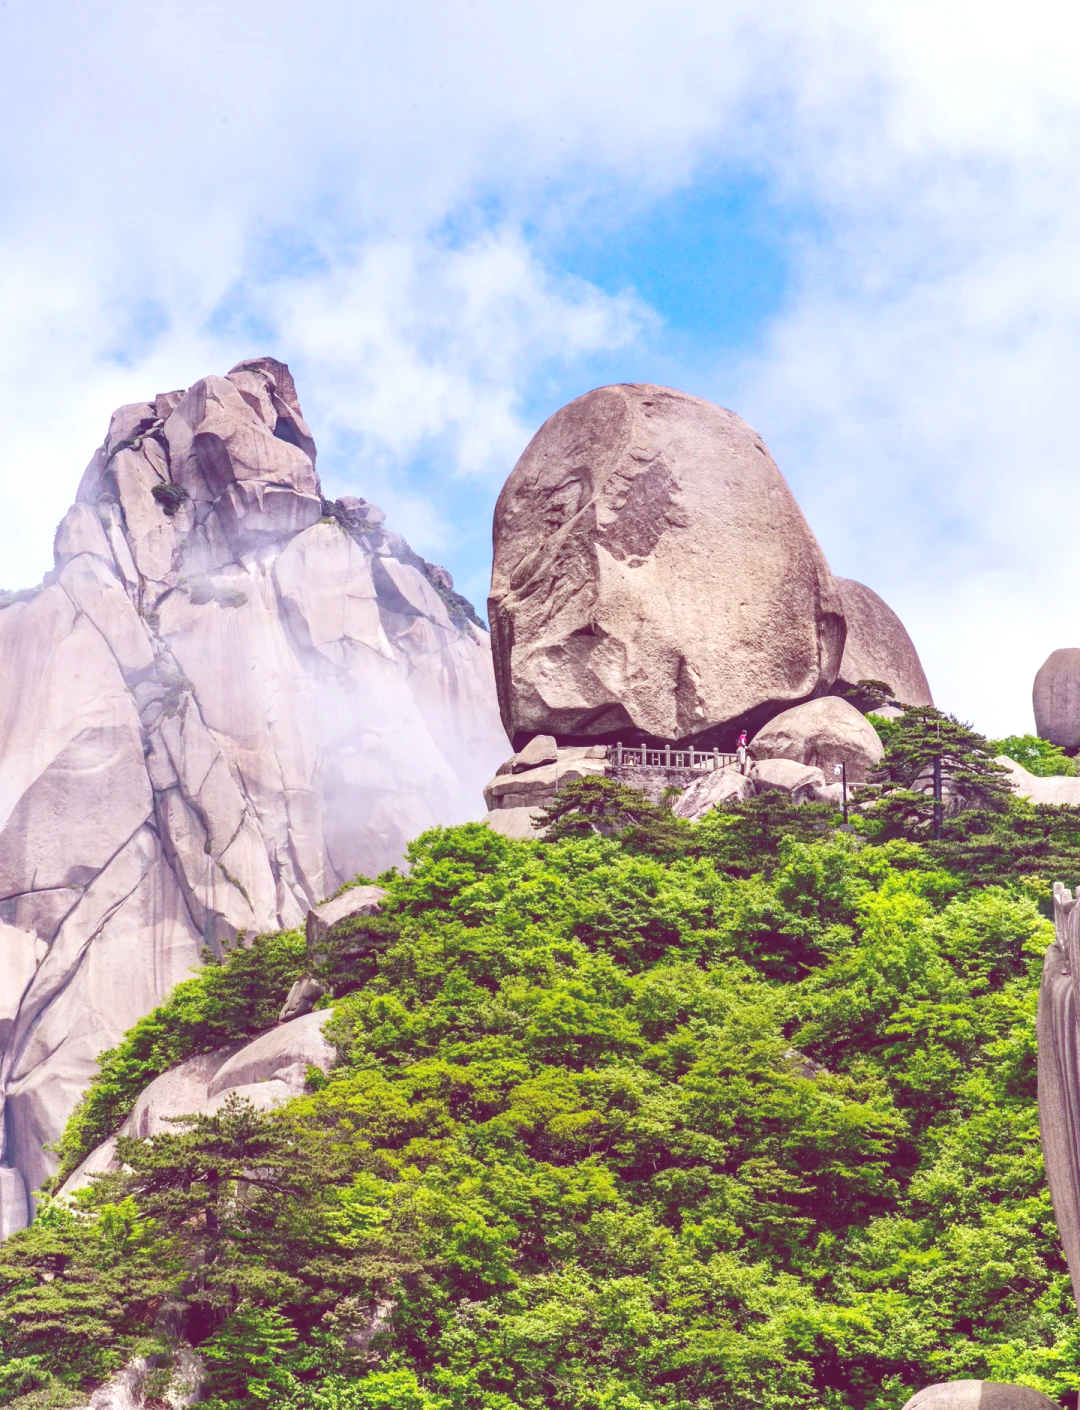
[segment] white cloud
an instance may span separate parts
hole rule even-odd
[[[303,397],[328,446],[352,444],[407,526],[432,544],[446,531],[409,462],[428,453],[462,482],[499,476],[527,438],[522,397],[550,371],[641,336],[643,376],[655,327],[639,304],[564,280],[543,251],[599,199],[609,222],[692,179],[700,163],[747,165],[771,183],[777,201],[812,210],[811,234],[793,249],[791,296],[752,361],[715,371],[716,395],[751,416],[770,440],[838,570],[866,578],[899,606],[923,650],[941,701],[995,730],[1023,725],[1033,671],[1050,648],[1080,640],[1071,532],[1078,425],[1072,384],[1080,358],[1078,14],[1062,3],[869,3],[687,0],[667,5],[558,0],[532,10],[495,3],[393,6],[320,0],[306,7],[114,0],[81,10],[45,0],[0,11],[0,116],[9,139],[0,158],[0,539],[8,584],[40,575],[50,535],[112,406],[268,348],[303,365]]]

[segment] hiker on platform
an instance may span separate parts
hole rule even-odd
[[[742,730],[738,739],[736,755],[737,765],[739,772],[745,775],[747,771],[747,759],[748,755],[747,736],[746,730]]]

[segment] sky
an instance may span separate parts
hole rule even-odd
[[[763,434],[837,574],[867,582],[899,612],[918,647],[938,704],[993,735],[1031,730],[1030,681],[1051,649],[1080,645],[1080,557],[1073,548],[1080,424],[1080,12],[1060,2],[678,0],[410,3],[134,0],[0,0],[0,586],[29,586],[51,566],[51,540],[113,409],[265,353],[289,362],[318,444],[325,492],[368,497],[484,611],[494,497],[542,419],[588,388],[617,380],[661,382],[734,408]]]

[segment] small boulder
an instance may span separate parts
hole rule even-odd
[[[787,759],[819,768],[832,780],[835,765],[846,764],[849,784],[865,781],[868,773],[880,763],[884,752],[880,738],[868,720],[850,703],[835,696],[825,696],[796,706],[775,717],[756,734],[750,744],[750,751],[756,760],[771,759]]]
[[[847,631],[839,672],[833,689],[838,693],[855,690],[860,680],[876,680],[889,685],[896,700],[910,706],[933,704],[930,688],[914,645],[899,618],[885,602],[869,588],[853,580],[835,578],[833,582],[840,595]]]
[[[326,992],[325,987],[312,975],[306,974],[296,981],[290,990],[279,1016],[279,1023],[285,1023],[309,1013],[314,1009],[314,1005]]]
[[[1056,1402],[1040,1392],[1024,1386],[978,1380],[959,1380],[929,1386],[918,1392],[906,1402],[902,1410],[1061,1410]]]
[[[322,938],[333,925],[351,916],[373,916],[379,914],[386,893],[384,888],[374,885],[358,885],[349,887],[339,895],[323,902],[308,912],[306,923],[306,936],[309,955],[317,950]]]
[[[535,735],[514,757],[511,762],[512,772],[518,773],[556,762],[558,757],[557,743],[554,737],[548,734]]]
[[[750,777],[758,794],[771,790],[785,791],[793,794],[811,789],[824,789],[826,781],[822,769],[784,758],[758,760],[750,766]]]
[[[707,813],[720,804],[731,801],[738,801],[754,795],[755,790],[753,781],[735,769],[724,768],[711,771],[693,782],[676,801],[672,809],[674,816],[694,822],[700,821]]]
[[[1066,648],[1053,651],[1036,674],[1033,689],[1033,705],[1037,732],[1039,736],[1067,750],[1072,750],[1080,746],[1080,648]]]
[[[225,1091],[275,1079],[292,1088],[295,1095],[303,1090],[308,1066],[313,1066],[328,1071],[334,1056],[334,1050],[321,1031],[334,1010],[328,1009],[301,1017],[267,1031],[235,1053],[217,1072],[208,1084],[207,1097],[212,1098]]]

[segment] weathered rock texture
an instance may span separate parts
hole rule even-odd
[[[1080,806],[1080,776],[1053,776],[1045,777],[1033,775],[1016,761],[1006,756],[998,756],[994,761],[1008,769],[1011,781],[1018,796],[1025,798],[1034,803]]]
[[[843,654],[834,688],[838,692],[853,692],[860,680],[875,680],[889,685],[896,700],[907,705],[932,705],[933,701],[929,685],[913,643],[899,618],[875,592],[854,580],[835,578],[834,583],[840,597],[847,628]],[[867,700],[860,703],[868,707],[872,702]]]
[[[906,1402],[902,1410],[1058,1410],[1057,1403],[1041,1393],[1028,1387],[978,1380],[962,1380],[936,1384],[925,1388]]]
[[[1033,705],[1037,732],[1039,736],[1071,752],[1080,746],[1080,648],[1067,648],[1053,651],[1036,674],[1033,689]]]
[[[1054,886],[1055,939],[1044,956],[1037,1022],[1038,1066],[1038,1108],[1044,1160],[1059,1236],[1068,1262],[1075,1300],[1080,1307],[1080,1055],[1080,1031],[1077,1024],[1076,978],[1080,971],[1080,906],[1068,888],[1059,883]]]
[[[249,1101],[261,1110],[268,1110],[304,1092],[309,1066],[328,1072],[335,1052],[321,1032],[333,1009],[325,1009],[282,1024],[247,1042],[239,1042],[192,1058],[161,1074],[147,1085],[119,1131],[95,1149],[71,1175],[60,1190],[67,1196],[89,1183],[90,1175],[116,1169],[116,1136],[150,1137],[178,1128],[170,1118],[198,1114],[212,1114],[223,1106],[231,1093]]]
[[[554,800],[560,787],[584,777],[606,775],[609,771],[608,749],[605,745],[557,746],[551,736],[538,736],[499,767],[495,777],[484,787],[483,794],[488,811],[485,821],[498,832],[513,838],[529,838],[541,835],[542,827],[534,826],[540,817],[538,810]]]
[[[842,603],[819,548],[779,470],[758,435],[735,414],[680,392],[645,384],[597,389],[564,407],[542,426],[511,473],[496,506],[490,611],[501,716],[517,747],[539,732],[567,741],[695,740],[729,749],[741,727],[752,729],[788,705],[828,691],[836,679],[845,642]]]
[[[846,764],[848,784],[866,781],[867,776],[881,761],[885,749],[871,723],[852,705],[836,696],[826,696],[794,707],[776,716],[756,734],[750,744],[750,751],[755,759],[787,759],[818,767],[831,779],[836,765]]]
[[[54,1140],[95,1068],[96,1056],[185,976],[204,943],[302,923],[307,910],[357,872],[377,872],[400,857],[405,841],[427,826],[477,817],[480,789],[505,752],[486,633],[448,578],[383,529],[381,512],[359,500],[323,501],[311,441],[287,367],[263,358],[178,392],[118,409],[55,539],[55,570],[42,590],[0,613],[0,885],[0,1098],[4,1105],[2,1164],[22,1175],[0,1175],[0,1230],[27,1217],[21,1179],[32,1192],[52,1167],[43,1145]]]

